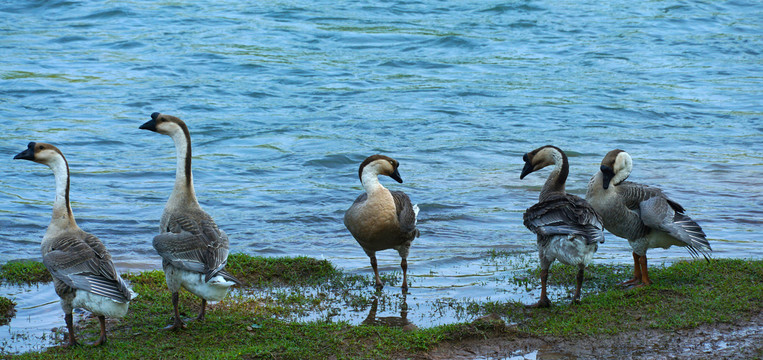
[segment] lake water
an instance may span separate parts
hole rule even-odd
[[[571,157],[567,191],[581,196],[604,154],[617,147],[628,151],[635,161],[631,181],[660,186],[704,228],[717,258],[763,258],[763,26],[763,3],[756,1],[380,1],[317,1],[303,2],[176,1],[146,2],[15,1],[0,3],[0,263],[39,258],[39,242],[48,224],[54,195],[52,173],[42,165],[11,159],[31,141],[52,142],[62,150],[70,163],[72,208],[80,226],[105,242],[121,271],[159,268],[160,260],[150,244],[174,180],[175,152],[170,138],[138,129],[156,111],[179,116],[189,125],[193,140],[195,185],[200,203],[230,236],[232,251],[265,256],[308,256],[327,259],[348,272],[370,274],[369,260],[342,224],[342,216],[361,190],[356,167],[368,154],[383,153],[399,160],[403,184],[381,179],[389,189],[406,191],[418,206],[421,237],[414,242],[408,264],[412,285],[407,300],[412,321],[421,327],[450,321],[448,317],[433,320],[425,311],[426,304],[442,298],[534,301],[539,291],[519,293],[505,289],[503,280],[519,269],[485,263],[487,251],[533,252],[536,238],[522,224],[522,212],[535,203],[548,169],[519,180],[523,153],[545,144],[558,145]],[[593,261],[603,263],[632,263],[628,242],[609,234]],[[685,248],[649,251],[651,264],[669,263],[690,257]],[[43,304],[55,299],[54,293],[12,290],[20,303]],[[381,272],[400,270],[396,251],[378,253]],[[52,322],[37,327],[43,332],[64,323],[57,304],[47,312]],[[16,318],[4,335],[24,326]]]

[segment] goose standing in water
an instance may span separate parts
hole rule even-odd
[[[18,154],[13,158],[28,160],[47,165],[52,169],[55,179],[55,197],[52,218],[41,244],[43,263],[53,277],[55,291],[60,298],[69,335],[68,346],[78,345],[74,333],[72,313],[73,308],[84,308],[97,316],[100,324],[100,335],[94,346],[104,344],[107,340],[106,335],[105,316],[123,318],[128,310],[130,300],[137,295],[130,290],[115,268],[109,252],[97,237],[82,230],[78,226],[73,215],[69,199],[70,189],[70,177],[68,164],[62,152],[51,144],[30,142],[27,149]]]
[[[617,149],[609,152],[601,162],[600,170],[593,177],[589,183],[586,198],[602,217],[604,227],[614,235],[627,239],[633,251],[634,267],[634,278],[621,284],[624,285],[648,285],[653,282],[648,277],[646,251],[650,248],[668,248],[673,245],[687,247],[692,256],[697,257],[700,252],[708,260],[711,248],[701,227],[689,217],[683,214],[685,210],[682,206],[671,200],[658,188],[625,181],[632,171],[632,160],[629,154],[622,150]]]
[[[397,250],[402,258],[401,265],[403,273],[403,280],[402,289],[407,291],[407,259],[412,241],[420,234],[416,227],[418,210],[417,205],[412,205],[408,196],[403,191],[390,191],[380,184],[377,175],[386,175],[401,183],[403,182],[398,171],[399,162],[384,155],[373,155],[364,160],[360,165],[358,174],[365,192],[359,196],[347,211],[344,217],[344,224],[369,257],[375,276],[375,286],[378,291],[384,288],[379,275],[375,253],[382,250],[391,249]]]
[[[540,193],[539,202],[526,210],[523,216],[525,226],[536,234],[541,268],[541,293],[539,301],[531,307],[549,307],[551,303],[546,292],[549,266],[557,259],[564,264],[578,266],[576,289],[573,298],[573,302],[579,301],[585,268],[597,250],[598,244],[604,242],[603,228],[599,217],[592,207],[580,197],[565,192],[565,185],[569,170],[568,158],[562,150],[554,146],[546,145],[523,155],[525,163],[520,179],[531,173],[547,166],[554,165]]]
[[[192,180],[191,163],[192,158],[190,133],[185,123],[176,117],[155,112],[151,116],[151,120],[141,125],[140,128],[171,136],[176,147],[177,159],[176,177],[173,190],[166,205],[160,221],[161,233],[153,238],[153,246],[162,258],[167,285],[172,294],[172,301],[174,309],[174,323],[165,329],[174,330],[186,327],[179,314],[178,305],[180,287],[184,288],[202,299],[198,320],[203,320],[207,301],[218,301],[223,299],[231,286],[239,281],[224,270],[229,252],[229,241],[227,235],[217,227],[211,216],[204,212],[197,201]]]

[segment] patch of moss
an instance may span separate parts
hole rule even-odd
[[[30,284],[35,283],[48,282],[52,281],[52,276],[41,262],[31,261],[25,260],[27,261],[11,261],[5,264],[0,267],[0,278],[6,283],[20,284],[25,283]]]
[[[4,297],[0,297],[0,325],[4,325],[8,323],[12,317],[14,317],[16,312],[15,307],[16,303],[9,299]]]
[[[287,285],[314,285],[342,275],[328,260],[320,260],[307,257],[284,257],[280,258],[256,257],[239,253],[230,255],[225,269],[247,286],[262,286],[274,284]]]

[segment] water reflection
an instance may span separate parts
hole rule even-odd
[[[407,293],[402,290],[402,300],[400,306],[400,316],[385,316],[381,317],[377,316],[379,298],[378,296],[374,296],[368,315],[362,322],[363,325],[372,325],[403,328],[405,330],[413,330],[419,328],[408,319],[408,315],[409,307],[407,303]]]

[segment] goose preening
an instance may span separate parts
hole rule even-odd
[[[634,278],[621,284],[624,285],[648,285],[652,283],[648,276],[646,251],[650,248],[668,248],[673,245],[687,247],[692,256],[697,257],[700,253],[708,260],[711,248],[701,227],[684,213],[684,207],[671,200],[658,188],[626,181],[632,170],[632,159],[628,153],[622,150],[617,149],[609,152],[601,162],[600,170],[593,177],[589,183],[586,198],[601,216],[605,228],[614,235],[627,239],[633,251],[634,267]]]
[[[360,165],[358,174],[365,192],[359,196],[345,214],[344,219],[344,224],[369,257],[375,276],[375,286],[378,291],[384,287],[379,276],[375,252],[390,249],[396,249],[402,258],[401,265],[403,273],[402,289],[407,291],[407,259],[412,241],[420,234],[416,227],[418,210],[417,205],[412,205],[408,196],[403,191],[390,191],[379,183],[378,175],[386,175],[401,183],[403,182],[398,171],[399,162],[384,155],[373,155],[364,160]]]
[[[123,318],[128,310],[130,300],[137,295],[130,290],[115,268],[109,252],[97,237],[82,230],[77,224],[73,215],[69,199],[70,191],[70,177],[68,164],[62,152],[54,146],[46,143],[30,142],[27,149],[18,154],[13,158],[28,160],[47,165],[53,170],[55,181],[55,195],[52,218],[41,244],[43,263],[53,277],[55,291],[60,298],[69,335],[68,346],[78,345],[74,333],[72,313],[73,308],[84,308],[97,316],[100,324],[100,335],[93,345],[99,345],[106,342],[105,316]]]
[[[585,268],[592,259],[600,243],[604,242],[603,228],[599,217],[592,207],[580,197],[565,192],[565,185],[569,170],[568,158],[562,150],[554,146],[546,145],[523,155],[525,163],[520,179],[531,173],[547,166],[554,165],[540,193],[539,202],[527,209],[523,216],[525,226],[536,234],[541,268],[541,294],[538,302],[532,307],[547,307],[551,305],[546,290],[549,266],[557,259],[562,263],[578,267],[576,288],[573,298],[573,302],[579,301]]]
[[[196,198],[191,171],[191,142],[189,130],[184,122],[176,117],[155,112],[151,116],[151,120],[143,124],[139,128],[170,136],[175,143],[177,164],[175,183],[160,220],[160,234],[154,237],[153,246],[161,257],[167,285],[172,294],[172,301],[174,309],[174,322],[166,329],[175,330],[186,327],[180,317],[178,308],[179,292],[181,287],[201,298],[201,308],[197,320],[204,319],[207,301],[218,301],[223,299],[231,286],[239,281],[224,270],[229,252],[229,241],[227,235],[217,227],[210,215],[203,211]]]

